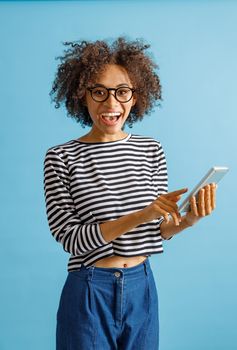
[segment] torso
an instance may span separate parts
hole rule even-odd
[[[114,267],[119,268],[127,268],[135,266],[141,263],[146,260],[147,256],[140,256],[128,257],[114,256],[110,256],[112,257],[108,257],[97,260],[93,265],[97,267],[112,268]],[[96,142],[115,141],[115,140],[104,140],[98,139],[90,135],[90,133],[79,138],[78,141],[90,143]],[[128,136],[128,135],[125,133],[115,139],[118,140],[122,139]]]
[[[110,257],[104,258],[99,260],[94,263],[94,266],[99,267],[111,268],[112,267],[122,268],[131,267],[135,266],[143,262],[147,257],[148,256],[138,256],[132,257],[126,258],[128,257],[115,256]]]
[[[104,258],[99,260],[94,263],[94,266],[99,267],[109,268],[112,267],[122,268],[131,267],[135,266],[141,263],[145,260],[146,260],[147,256],[142,256],[128,257],[130,258],[117,256],[113,256],[111,257]],[[94,142],[97,140],[91,139],[90,135],[85,135],[77,140],[80,140],[78,141],[90,142]],[[127,136],[126,134],[124,137]]]

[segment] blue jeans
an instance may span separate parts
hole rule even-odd
[[[60,302],[57,314],[57,323],[56,338],[57,350],[146,350],[158,350],[159,332],[158,309],[158,298],[157,291],[153,275],[148,258],[145,261],[133,267],[127,268],[105,268],[92,266],[88,267],[82,266],[80,270],[69,272],[61,294]]]

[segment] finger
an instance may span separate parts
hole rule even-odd
[[[214,210],[216,206],[216,191],[217,185],[214,183],[212,183],[211,186],[211,204],[212,210]]]
[[[169,197],[169,200],[175,203],[176,203],[181,199],[181,195],[179,196]]]
[[[178,207],[176,203],[163,197],[159,197],[159,202],[161,202],[169,206],[170,207],[172,207],[174,211],[175,211],[178,216],[180,216],[180,214],[178,210]]]
[[[175,212],[173,208],[170,206],[163,203],[159,203],[159,212],[160,210],[161,209],[170,214],[172,217],[174,221],[176,226],[178,226],[180,221],[179,218],[180,220],[180,214]]]
[[[162,195],[159,197],[157,198],[166,198],[167,199],[168,198],[169,201],[171,201],[175,203],[179,201],[181,199],[181,195],[177,196],[168,197],[165,197]]]
[[[169,221],[169,213],[164,210],[161,208],[159,208],[160,215],[161,214],[164,218],[166,223],[170,222]]]
[[[205,216],[205,204],[204,197],[205,191],[203,188],[199,191],[198,196],[198,211],[201,216]]]
[[[199,216],[198,213],[197,205],[196,201],[196,197],[194,196],[192,196],[190,200],[190,203],[191,211],[195,216]]]
[[[205,209],[206,215],[210,215],[212,210],[211,203],[211,194],[210,185],[206,185],[205,188]]]
[[[166,194],[162,195],[169,198],[170,197],[181,195],[187,192],[188,190],[188,188],[184,188],[179,190],[171,192],[170,192]]]
[[[170,213],[172,217],[175,224],[175,226],[179,226],[181,219],[182,218],[175,213],[176,212],[172,212]]]

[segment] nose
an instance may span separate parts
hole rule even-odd
[[[115,96],[115,92],[109,91],[109,94],[107,99],[104,103],[108,105],[116,105],[120,102],[116,100]]]

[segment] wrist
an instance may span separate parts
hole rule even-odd
[[[172,218],[168,223],[164,221],[163,221],[160,226],[161,231],[161,235],[163,239],[169,239],[175,235],[192,226],[191,222],[190,221],[186,219],[186,216],[182,216],[179,225],[175,225],[174,221]]]
[[[186,226],[187,224],[187,227],[191,227],[192,226],[197,222],[198,222],[200,218],[196,216],[195,216],[190,212],[189,212],[184,216],[183,217],[183,221]]]

